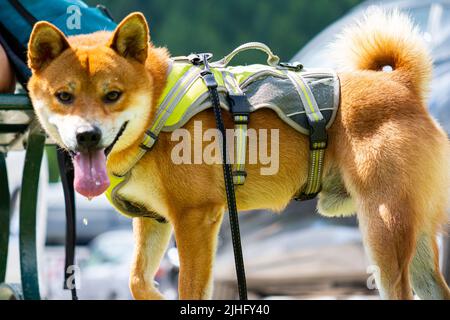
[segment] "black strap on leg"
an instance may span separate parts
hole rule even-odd
[[[217,90],[218,85],[213,74],[209,68],[208,61],[208,55],[204,54],[200,54],[197,56],[201,57],[201,62],[204,66],[201,76],[208,89],[214,112],[217,129],[221,132],[223,171],[228,207],[232,239],[238,284],[239,298],[241,300],[247,300],[247,292],[245,272],[240,236],[238,215],[233,181],[232,168],[228,158],[226,136],[224,125],[221,112],[219,96]]]
[[[57,149],[57,155],[65,201],[66,225],[65,256],[64,283],[64,289],[71,291],[72,300],[78,300],[75,282],[75,278],[74,269],[70,267],[75,265],[76,226],[76,220],[75,197],[73,182],[74,182],[74,170],[72,161],[69,153],[61,149]],[[70,282],[71,288],[68,287],[68,282]]]

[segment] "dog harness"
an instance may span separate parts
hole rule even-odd
[[[320,191],[324,152],[327,145],[327,136],[326,129],[330,127],[335,117],[339,103],[340,89],[339,79],[333,70],[325,69],[306,69],[299,63],[280,63],[278,58],[265,44],[252,42],[242,45],[221,60],[210,63],[210,70],[214,76],[217,86],[221,108],[232,113],[235,128],[233,181],[235,185],[244,185],[246,177],[245,167],[247,144],[247,129],[252,113],[263,108],[268,108],[276,112],[279,117],[297,131],[310,137],[310,156],[307,182],[294,198],[298,200],[311,199]],[[200,55],[194,54],[189,56],[172,58],[170,62],[167,84],[160,98],[157,111],[152,124],[143,137],[138,154],[133,160],[130,166],[121,172],[109,172],[111,184],[106,194],[111,203],[123,214],[130,217],[143,216],[142,211],[119,197],[118,192],[129,180],[132,169],[145,154],[151,150],[161,132],[171,132],[182,127],[193,117],[200,112],[212,107],[207,85],[203,81],[201,73]],[[250,49],[263,50],[268,56],[267,65],[227,66],[237,53]],[[146,215],[163,221],[165,219],[155,214],[150,213]]]

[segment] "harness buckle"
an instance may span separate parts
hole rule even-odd
[[[320,120],[316,121],[310,121],[308,117],[309,128],[310,130],[309,136],[310,146],[310,150],[319,150],[326,149],[328,142],[328,135],[326,129],[326,122],[324,118]]]
[[[232,173],[233,179],[233,183],[236,185],[243,185],[245,182],[247,176],[247,172],[244,170],[234,170]]]
[[[146,151],[150,151],[153,147],[158,139],[158,136],[150,130],[148,130],[145,132],[146,138],[146,142],[142,142],[140,145],[140,148]]]
[[[230,106],[230,110],[233,115],[236,116],[248,116],[251,111],[251,106],[245,94],[228,94],[228,99]]]
[[[214,89],[218,87],[218,84],[215,78],[213,73],[208,69],[205,68],[201,73],[201,75],[203,79],[205,84],[209,89],[213,88]]]

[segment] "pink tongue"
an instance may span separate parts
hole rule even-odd
[[[83,153],[78,153],[73,157],[74,169],[74,187],[77,192],[89,198],[92,198],[100,195],[106,191],[110,184],[106,169],[106,157],[104,153],[104,149]]]

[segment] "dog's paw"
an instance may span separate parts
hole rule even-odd
[[[153,286],[151,286],[147,285],[146,281],[139,280],[135,280],[130,282],[130,287],[131,293],[134,299],[137,300],[166,300],[166,298]]]
[[[142,290],[132,291],[132,295],[135,300],[166,300],[165,296],[160,293],[157,289],[151,289],[149,290]]]

